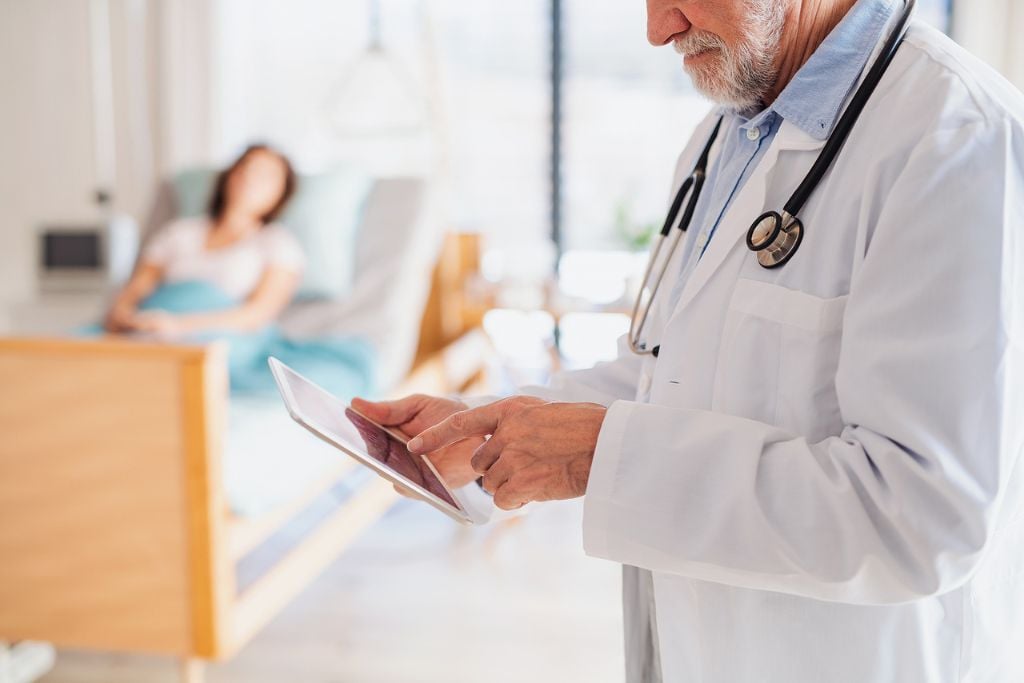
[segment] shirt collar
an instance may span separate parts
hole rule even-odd
[[[844,102],[855,87],[889,20],[903,0],[859,0],[801,68],[769,109],[817,140],[827,140],[835,125]]]

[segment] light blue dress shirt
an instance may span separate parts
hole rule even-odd
[[[707,177],[688,232],[681,246],[683,252],[680,271],[671,294],[671,304],[675,305],[687,280],[706,249],[725,213],[771,145],[783,121],[788,121],[815,139],[824,140],[829,137],[842,112],[843,105],[856,86],[891,17],[903,4],[902,0],[860,0],[823,42],[771,106],[757,113],[741,113],[724,108],[718,112],[723,118],[719,139],[719,153],[710,161]],[[752,214],[751,223],[758,217]]]

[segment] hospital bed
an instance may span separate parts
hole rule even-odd
[[[392,504],[396,496],[389,484],[361,470],[291,423],[277,400],[229,398],[224,347],[164,345],[107,339],[0,338],[0,641],[43,640],[64,647],[168,654],[180,659],[182,680],[200,681],[203,660],[230,658]],[[479,378],[489,352],[481,334],[470,332],[451,342],[457,327],[437,322],[453,273],[431,274],[439,249],[421,222],[423,186],[417,180],[379,180],[370,195],[360,231],[355,292],[346,302],[307,302],[291,307],[281,323],[294,333],[314,334],[337,324],[379,339],[383,363],[380,378],[387,395],[463,390]]]

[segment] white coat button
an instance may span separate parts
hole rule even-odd
[[[760,128],[754,127],[747,130],[747,138],[751,141],[757,141],[761,136]]]
[[[709,239],[707,233],[700,233],[697,238],[696,242],[698,247],[703,248],[707,244]]]

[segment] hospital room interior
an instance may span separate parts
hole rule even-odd
[[[267,360],[272,356],[338,399],[339,418],[351,398],[391,399],[407,395],[500,396],[615,357],[665,211],[678,154],[712,105],[694,90],[671,47],[654,49],[646,42],[644,1],[628,0],[0,0],[0,622],[0,683],[253,683],[327,681],[370,683],[621,681],[623,668],[620,566],[583,553],[580,499],[531,505],[486,524],[472,524],[405,494],[297,418]],[[918,14],[1023,87],[1024,12],[1018,0],[919,0]],[[245,251],[228,260],[202,226],[256,215],[268,225]],[[269,263],[266,273],[250,272],[254,258]]]

